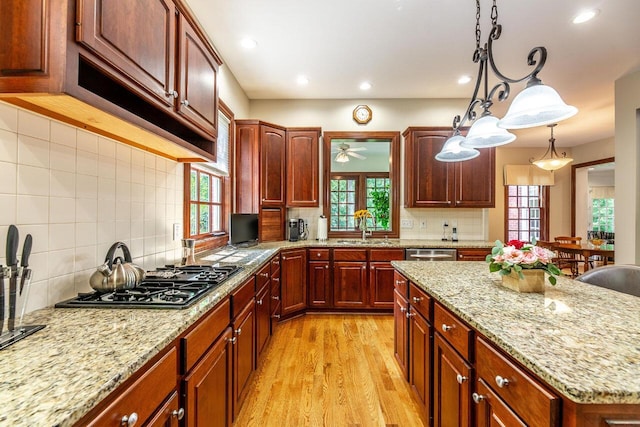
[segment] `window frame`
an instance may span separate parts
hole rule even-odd
[[[234,115],[230,108],[221,100],[219,100],[218,111],[226,116],[229,120],[229,172],[228,176],[219,174],[214,171],[202,166],[200,167],[196,164],[184,163],[183,193],[183,238],[194,238],[196,241],[196,252],[227,246],[229,238],[229,220],[232,204],[231,200],[233,179],[234,175],[234,162],[232,161],[234,154],[234,144],[235,138],[234,134],[235,124],[235,120]],[[196,169],[221,179],[221,230],[214,233],[197,234],[191,237],[190,232],[190,208],[191,204],[190,183],[192,169]]]
[[[549,241],[549,209],[550,211],[549,195],[550,191],[548,186],[539,186],[505,185],[504,192],[504,240],[509,241],[509,219],[510,221],[509,212],[509,187],[539,187],[539,197],[538,195],[540,212],[540,237],[538,240]],[[517,219],[520,220],[519,216]]]
[[[389,173],[385,172],[332,172],[329,184],[329,210],[331,211],[332,204],[331,199],[331,195],[333,192],[331,189],[331,182],[336,179],[353,180],[356,186],[355,193],[354,212],[363,209],[372,209],[367,207],[367,203],[368,199],[367,194],[367,179],[373,178],[374,179],[382,178],[390,180]],[[335,232],[347,232],[354,231],[362,232],[356,227],[354,221],[354,227],[343,229],[335,228]],[[376,227],[368,228],[373,231],[386,231],[376,226]],[[347,217],[352,216],[353,215],[347,215]]]

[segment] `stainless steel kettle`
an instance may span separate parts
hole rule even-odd
[[[130,289],[135,287],[140,284],[145,275],[144,269],[132,263],[132,259],[131,254],[127,246],[122,242],[116,242],[110,248],[106,256],[104,264],[100,265],[90,278],[90,286],[95,290],[99,292],[107,292],[124,289]],[[121,249],[125,258],[120,257],[114,258],[115,253],[117,249]]]

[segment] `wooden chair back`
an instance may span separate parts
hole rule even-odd
[[[576,236],[556,236],[554,239],[556,243],[581,245],[579,244],[581,244],[582,237]]]

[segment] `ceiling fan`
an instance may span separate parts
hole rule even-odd
[[[333,152],[337,154],[334,161],[341,162],[349,162],[349,156],[360,159],[366,159],[366,157],[356,152],[358,151],[362,151],[366,150],[366,147],[362,147],[350,148],[350,145],[346,144],[347,143],[343,143],[338,146],[338,150]]]

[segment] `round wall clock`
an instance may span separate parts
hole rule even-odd
[[[357,123],[361,124],[365,124],[372,120],[372,110],[366,105],[357,105],[353,111],[353,118]]]

